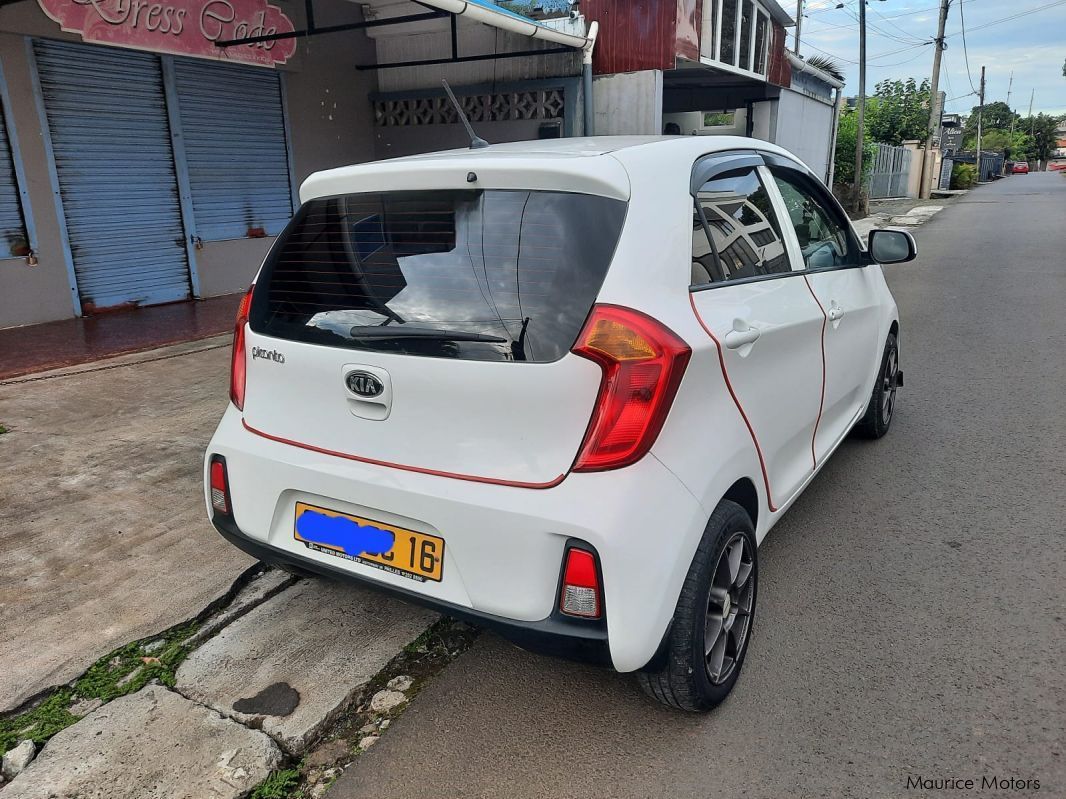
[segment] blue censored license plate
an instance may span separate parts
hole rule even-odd
[[[294,538],[314,551],[358,562],[419,581],[442,581],[444,540],[439,537],[418,532],[353,515],[338,512],[301,502],[296,502]]]

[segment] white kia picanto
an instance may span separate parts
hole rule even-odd
[[[680,709],[707,710],[723,700],[738,678],[753,625],[758,587],[757,545],[852,429],[874,439],[888,431],[899,385],[897,309],[878,264],[911,260],[916,252],[909,233],[877,229],[863,247],[835,199],[802,163],[773,144],[736,137],[611,137],[513,143],[346,167],[312,175],[301,188],[302,206],[273,246],[238,314],[233,347],[231,402],[206,452],[205,476],[209,514],[221,535],[257,558],[294,570],[357,581],[494,630],[524,647],[635,671],[651,696]]]

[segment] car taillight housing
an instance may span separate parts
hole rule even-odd
[[[656,320],[636,310],[612,305],[595,305],[572,351],[599,364],[603,370],[603,377],[588,431],[572,471],[598,471],[619,468],[635,463],[647,453],[661,430],[690,358],[692,350],[677,335]]]
[[[602,615],[601,599],[601,589],[595,557],[592,553],[582,549],[572,547],[567,550],[560,591],[560,611],[567,615],[592,619],[598,618]]]
[[[247,372],[245,333],[254,286],[253,284],[248,290],[243,297],[239,306],[235,323],[231,360],[230,399],[239,410],[243,410],[245,395]]]
[[[221,457],[216,455],[211,458],[209,470],[211,505],[216,512],[227,515],[231,512],[226,469],[225,464]]]

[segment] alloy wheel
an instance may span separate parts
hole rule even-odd
[[[736,533],[725,546],[713,573],[705,621],[705,660],[708,678],[714,686],[725,682],[736,668],[750,633],[755,590],[754,553],[744,533]]]
[[[886,425],[890,422],[893,414],[897,388],[898,370],[897,352],[894,347],[888,352],[882,379],[882,421]]]

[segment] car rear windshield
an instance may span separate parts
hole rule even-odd
[[[478,360],[551,362],[562,357],[572,346],[604,280],[623,225],[626,202],[578,193],[504,190],[443,190],[354,194],[311,200],[303,206],[275,243],[256,284],[249,321],[253,331],[279,338],[361,350]]]

